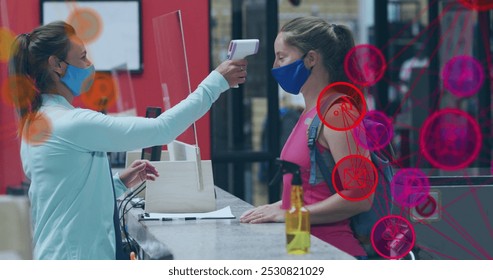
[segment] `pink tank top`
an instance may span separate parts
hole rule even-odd
[[[309,185],[310,169],[310,164],[309,149],[307,145],[307,130],[313,117],[316,115],[316,107],[301,116],[285,144],[281,154],[281,159],[289,161],[298,164],[301,169],[302,186],[304,193],[304,202],[306,206],[323,200],[332,195],[327,184],[323,181],[316,185]],[[350,226],[350,221],[348,219],[333,223],[311,225],[311,234],[326,242],[327,242],[345,252],[354,256],[367,256],[359,242],[354,236]],[[290,209],[291,182],[292,174],[284,174],[283,181],[282,209]],[[321,145],[317,143],[317,148],[324,149]]]

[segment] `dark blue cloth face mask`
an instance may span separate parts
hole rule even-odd
[[[78,96],[85,92],[89,90],[93,83],[95,74],[95,69],[93,64],[86,68],[81,68],[68,64],[67,62],[67,68],[64,76],[60,79],[72,92],[73,96]]]
[[[303,60],[304,56],[300,59],[299,59],[292,63],[281,67],[271,69],[272,74],[283,90],[294,95],[298,95],[303,85],[304,85],[311,73],[311,70],[307,69],[304,64]]]

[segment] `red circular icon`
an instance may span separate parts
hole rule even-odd
[[[482,143],[482,137],[478,123],[469,115],[463,111],[457,109],[447,108],[434,113],[425,121],[420,133],[420,146],[424,156],[428,161],[436,167],[446,170],[457,170],[466,167],[475,160],[480,150]]]
[[[346,131],[354,128],[361,123],[362,120],[366,113],[366,104],[362,91],[350,83],[342,82],[338,82],[327,85],[319,94],[317,101],[317,114],[324,125],[331,129],[338,131]],[[346,95],[340,98],[341,102],[338,101],[334,104],[330,101],[333,95],[340,93]]]
[[[429,195],[427,195],[423,202],[419,203],[421,204],[416,205],[415,209],[417,214],[424,218],[427,218],[431,216],[435,213],[436,213],[437,207],[438,205],[436,199]]]
[[[493,1],[491,0],[459,0],[465,7],[478,11],[487,11],[491,9],[493,9]]]
[[[414,229],[410,222],[401,216],[390,215],[382,218],[375,224],[372,230],[370,240],[371,238],[372,245],[376,252],[381,256],[388,259],[400,259],[407,255],[412,249],[415,243],[416,237]]]
[[[426,174],[419,169],[413,168],[402,168],[396,172],[392,180],[390,185],[391,191],[392,196],[395,202],[404,207],[413,207],[423,202],[426,197],[428,196],[430,188],[430,184]]]
[[[349,51],[345,58],[344,65],[345,71],[350,80],[354,83],[364,87],[373,85],[380,80],[383,76],[387,67],[384,55],[382,53],[377,47],[367,44],[363,44],[354,47]]]
[[[351,155],[343,158],[336,164],[332,173],[332,183],[337,193],[346,200],[355,201],[359,201],[368,198],[375,190],[378,180],[378,173],[374,164],[368,158],[358,155]]]

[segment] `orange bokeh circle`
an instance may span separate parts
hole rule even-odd
[[[74,27],[79,38],[86,43],[90,43],[96,40],[100,35],[102,31],[102,20],[98,12],[93,9],[84,7],[85,8],[76,8],[68,17],[67,22]]]
[[[11,48],[16,36],[10,29],[4,27],[0,27],[0,62],[8,62],[9,58],[10,58]]]
[[[32,145],[38,145],[42,144],[48,140],[51,136],[52,130],[52,125],[50,120],[44,113],[40,112],[34,113],[25,118],[27,118],[24,129],[22,133],[22,137],[25,142]]]
[[[114,80],[110,73],[102,72],[96,72],[94,80],[91,89],[87,92],[81,95],[81,101],[89,108],[93,110],[100,111],[105,111],[109,108],[115,104],[117,97],[117,92],[115,86]]]

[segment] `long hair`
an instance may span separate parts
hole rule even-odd
[[[72,26],[62,21],[57,21],[36,28],[29,34],[22,34],[17,36],[11,49],[10,59],[8,67],[9,79],[9,94],[12,101],[16,108],[20,118],[20,126],[19,131],[22,132],[24,126],[34,116],[41,106],[41,93],[53,90],[54,82],[50,74],[48,60],[51,55],[55,56],[61,59],[66,59],[70,46],[70,38],[75,35],[75,31]]]

